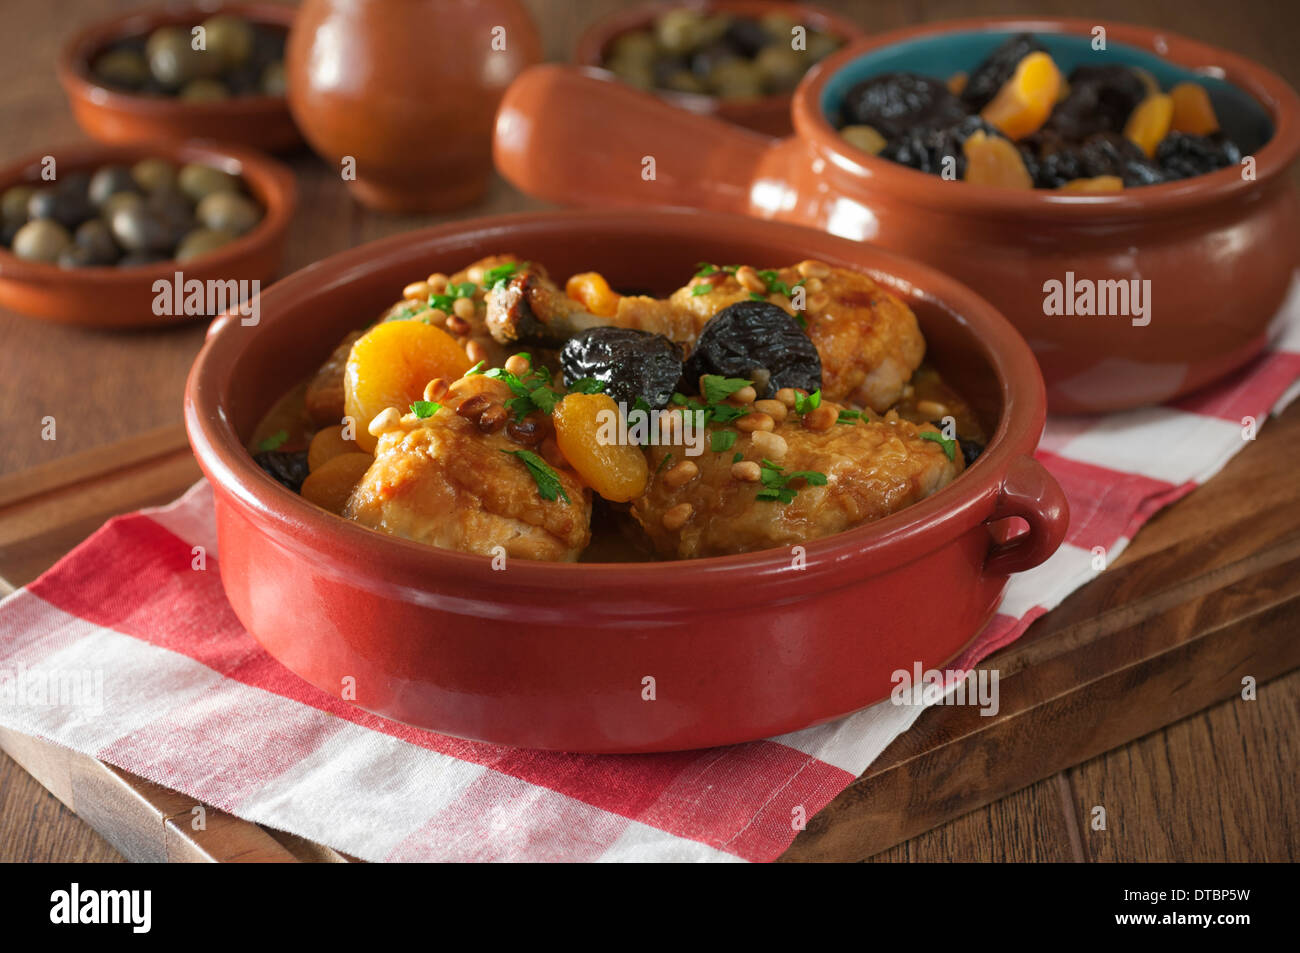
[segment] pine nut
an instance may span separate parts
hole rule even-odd
[[[765,413],[772,418],[776,423],[780,423],[786,419],[788,412],[787,406],[779,400],[773,399],[764,399],[753,402],[755,411]]]
[[[445,292],[449,282],[448,276],[442,273],[432,273],[426,280],[432,293],[441,294]]]
[[[760,431],[751,434],[751,441],[754,448],[763,457],[779,462],[784,458],[788,450],[788,445],[785,439],[777,434]]]
[[[662,526],[670,532],[674,532],[682,528],[694,514],[693,505],[684,502],[674,506],[665,512],[662,518]]]
[[[424,400],[428,401],[439,402],[446,397],[450,387],[449,383],[443,378],[434,378],[429,381],[424,388],[423,395]]]
[[[753,293],[763,293],[767,291],[767,284],[752,266],[744,265],[737,269],[735,276],[742,287]]]
[[[373,436],[378,437],[391,430],[399,428],[401,421],[401,414],[396,407],[388,407],[373,418],[368,427],[368,432]]]
[[[808,297],[806,303],[808,312],[822,312],[829,304],[829,296],[824,293],[814,293]]]
[[[755,483],[759,481],[761,477],[761,468],[758,463],[750,461],[740,461],[733,464],[730,471],[733,478],[746,482]]]
[[[467,357],[474,365],[486,361],[488,356],[486,349],[482,343],[478,341],[472,340],[465,343],[465,349]]]
[[[940,420],[949,414],[949,410],[947,406],[941,402],[930,400],[921,400],[916,404],[916,409],[919,414],[928,420],[935,421]]]
[[[752,386],[745,386],[732,393],[729,399],[732,403],[740,405],[749,404],[754,402],[757,396],[757,390]]]
[[[466,335],[470,330],[470,326],[468,322],[457,315],[453,315],[447,316],[446,323],[447,330],[452,333],[458,335]]]
[[[466,280],[476,285],[481,285],[485,276],[485,270],[482,266],[477,265],[469,267],[466,272]]]
[[[779,389],[775,395],[775,399],[783,404],[789,409],[793,409],[796,404],[796,399],[797,395],[795,389],[786,387]]]
[[[802,421],[805,428],[815,431],[824,431],[830,429],[837,421],[839,411],[838,407],[832,404],[825,403],[803,415]]]
[[[504,365],[504,369],[508,372],[518,377],[522,377],[528,374],[531,369],[531,365],[528,359],[521,354],[515,354],[508,358]]]
[[[402,293],[404,299],[411,300],[424,299],[428,297],[431,292],[430,285],[426,282],[414,282],[405,286]]]
[[[735,421],[735,426],[743,432],[770,431],[774,430],[775,422],[772,417],[765,413],[755,412],[739,418]]]
[[[695,462],[684,460],[670,468],[662,477],[664,484],[672,488],[678,488],[687,484],[698,476],[699,470]]]
[[[434,308],[422,313],[421,317],[433,325],[442,325],[446,323],[448,316],[446,312],[438,308]]]
[[[797,269],[800,275],[805,278],[827,278],[832,270],[826,263],[816,260],[806,260],[798,264]]]
[[[453,305],[454,314],[458,317],[467,320],[475,316],[475,307],[473,299],[469,298],[457,298]]]

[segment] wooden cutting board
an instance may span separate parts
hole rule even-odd
[[[1150,521],[1115,564],[981,666],[999,672],[1000,711],[983,718],[973,706],[933,707],[862,775],[809,822],[782,860],[861,860],[1042,779],[1240,693],[1246,676],[1261,684],[1300,666],[1300,436],[1299,402],[1263,430],[1217,477]],[[180,428],[168,428],[0,479],[0,590],[25,585],[112,515],[172,500],[201,476]],[[206,829],[193,830],[193,799],[103,763],[29,736],[0,729],[0,747],[131,860],[224,861],[350,861],[334,850],[206,808]]]

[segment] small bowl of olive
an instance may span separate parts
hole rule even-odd
[[[200,138],[278,152],[291,151],[303,141],[286,107],[283,51],[294,10],[276,3],[227,4],[217,9],[198,7],[136,12],[101,21],[75,34],[63,48],[56,69],[79,125],[91,137],[107,142]]]
[[[0,170],[0,305],[57,322],[100,327],[158,326],[204,315],[159,311],[155,306],[158,279],[211,281],[268,282],[276,274],[296,193],[291,173],[277,162],[249,150],[205,144],[162,142],[133,145],[81,145],[30,156]]]
[[[575,61],[606,70],[623,82],[659,96],[682,108],[713,116],[768,135],[783,136],[791,134],[790,109],[791,93],[806,71],[840,47],[864,35],[857,25],[828,11],[807,4],[762,2],[755,0],[709,0],[703,3],[672,3],[638,7],[597,21],[578,40]]]

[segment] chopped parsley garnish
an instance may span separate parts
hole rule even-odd
[[[725,452],[733,447],[737,438],[737,432],[729,430],[719,430],[711,432],[710,437],[711,450],[715,452]]]
[[[594,394],[603,392],[607,383],[593,378],[584,378],[575,381],[568,389],[570,393]]]
[[[389,320],[408,320],[415,316],[416,311],[413,305],[405,305],[389,318]]]
[[[765,458],[761,460],[760,481],[763,488],[756,493],[756,499],[763,501],[775,501],[787,504],[794,500],[798,491],[789,485],[792,481],[803,480],[808,486],[825,486],[828,481],[826,475],[817,471],[797,471],[787,474],[783,473],[783,467]]]
[[[482,286],[485,290],[497,290],[511,279],[521,267],[526,267],[528,263],[507,262],[487,270],[484,275]]]
[[[733,464],[740,462],[745,458],[742,452],[737,451],[733,456],[732,460]]]
[[[484,366],[487,362],[485,360],[481,360],[466,372],[465,376],[484,374]]]
[[[749,297],[750,300],[761,301],[765,300],[764,296],[758,293],[754,292],[750,292]]]
[[[536,407],[549,415],[562,397],[548,386],[543,385],[536,388],[529,393],[528,398]]]
[[[738,378],[727,378],[717,375],[702,375],[701,384],[704,398],[707,403],[714,404],[720,403],[739,390],[752,385],[751,380]]]
[[[713,290],[713,286],[708,283],[701,283],[692,287],[692,296],[699,296],[708,293]]]
[[[269,437],[261,441],[258,445],[259,451],[275,451],[288,440],[289,434],[284,430],[280,430]]]
[[[421,400],[411,403],[410,410],[417,418],[424,419],[431,417],[440,409],[441,405],[438,402]]]
[[[705,262],[699,262],[696,266],[698,270],[695,273],[694,277],[707,277],[719,272],[718,266]]]
[[[539,494],[544,500],[551,501],[561,498],[567,503],[571,502],[556,473],[546,462],[533,452],[526,450],[511,451],[503,450],[499,452],[517,457],[527,468],[537,485]]]
[[[806,414],[819,407],[821,403],[821,394],[819,389],[807,395],[796,393],[795,398],[795,408],[796,413],[801,415]]]
[[[840,409],[836,422],[839,424],[852,424],[857,422],[863,415],[862,411],[847,409]]]
[[[933,431],[924,431],[919,434],[921,439],[929,440],[938,443],[942,446],[947,458],[951,461],[955,459],[955,454],[957,441],[945,437],[940,433]]]
[[[674,456],[672,453],[667,453],[656,469],[656,473],[662,472],[664,470],[668,467]]]

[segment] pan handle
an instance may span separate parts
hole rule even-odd
[[[570,65],[546,64],[525,69],[507,89],[496,117],[493,152],[496,167],[507,180],[531,196],[562,204],[586,206],[676,206],[736,213],[748,212],[750,187],[763,156],[779,141],[728,123],[666,104],[655,96],[628,87],[603,71]]]
[[[988,575],[1007,575],[1025,571],[1043,563],[1058,549],[1064,539],[1069,523],[1069,506],[1064,492],[1051,474],[1031,456],[1020,456],[1013,461],[1001,485],[992,515],[985,521],[986,525],[1010,517],[1022,517],[1029,525],[1029,530],[1005,542],[993,542],[983,566]]]

